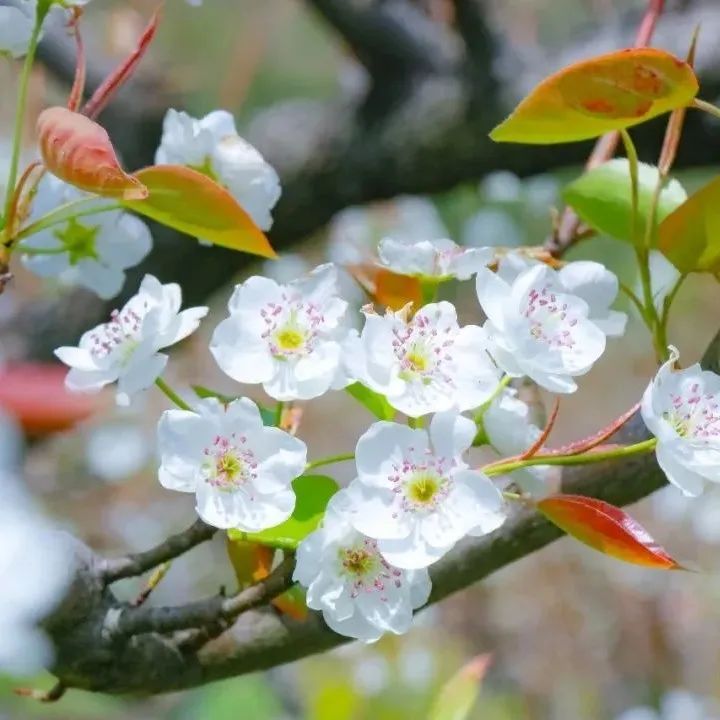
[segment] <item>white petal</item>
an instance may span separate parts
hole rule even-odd
[[[701,495],[704,491],[706,480],[699,474],[689,469],[679,460],[672,443],[666,443],[660,442],[656,449],[656,454],[658,463],[670,482],[681,490],[685,496],[693,497]]]
[[[486,268],[480,268],[476,276],[476,292],[481,306],[488,319],[498,331],[503,332],[505,325],[505,314],[507,310],[507,304],[510,298],[511,292],[511,287],[495,273]]]
[[[431,441],[435,454],[444,456],[448,458],[456,458],[466,452],[471,446],[477,431],[473,421],[452,410],[435,414],[431,420],[429,432]]]

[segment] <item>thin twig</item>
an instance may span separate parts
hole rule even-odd
[[[118,558],[105,560],[102,575],[105,583],[109,584],[118,580],[125,578],[138,576],[158,566],[183,554],[198,545],[212,538],[218,529],[208,525],[201,520],[197,520],[194,524],[182,532],[171,536],[155,547],[147,551]]]
[[[106,631],[113,639],[151,632],[167,633],[194,628],[203,628],[232,620],[246,611],[265,604],[289,588],[292,583],[292,573],[294,566],[294,556],[288,555],[283,561],[267,578],[229,598],[219,595],[196,602],[178,606],[130,608],[122,612],[114,622],[114,627],[106,627]]]

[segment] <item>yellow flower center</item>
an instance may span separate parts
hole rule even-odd
[[[289,351],[295,351],[299,349],[303,346],[305,339],[304,334],[296,328],[290,327],[285,327],[278,332],[276,336],[277,344],[282,350]]]
[[[409,482],[406,490],[408,499],[418,504],[423,505],[431,503],[440,489],[441,485],[441,481],[436,475],[429,473],[422,472],[415,475]]]

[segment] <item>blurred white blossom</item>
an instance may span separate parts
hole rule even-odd
[[[125,423],[109,423],[93,429],[90,433],[86,447],[86,462],[91,473],[108,482],[117,482],[133,475],[141,470],[148,460],[151,453],[151,446],[144,429],[139,424]]]
[[[31,271],[43,277],[56,277],[65,285],[85,287],[104,299],[112,298],[120,292],[125,280],[125,270],[138,264],[150,252],[152,241],[149,228],[138,218],[119,209],[79,218],[74,218],[32,235],[23,241],[23,246],[37,252],[22,255],[23,264]],[[42,179],[32,206],[31,222],[62,205],[89,196],[48,173]],[[99,208],[107,202],[99,197],[95,202]]]
[[[38,623],[51,611],[60,600],[69,580],[70,548],[30,503],[21,490],[15,478],[0,471],[0,575],[3,579],[0,608],[0,669],[12,673],[29,673],[38,671],[52,659],[52,646],[38,627]]]
[[[252,145],[238,135],[233,116],[227,111],[217,110],[197,120],[185,112],[169,109],[164,120],[161,142],[156,154],[157,164],[175,163],[186,165],[206,174],[225,186],[261,230],[268,230],[272,224],[271,212],[281,195],[280,180],[275,170]]]

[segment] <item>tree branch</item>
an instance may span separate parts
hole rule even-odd
[[[121,579],[140,575],[156,567],[162,563],[178,557],[194,547],[212,538],[217,532],[217,528],[211,526],[198,519],[195,523],[184,531],[169,537],[154,548],[147,551],[118,558],[105,560],[103,564],[102,573],[104,581],[109,584]]]

